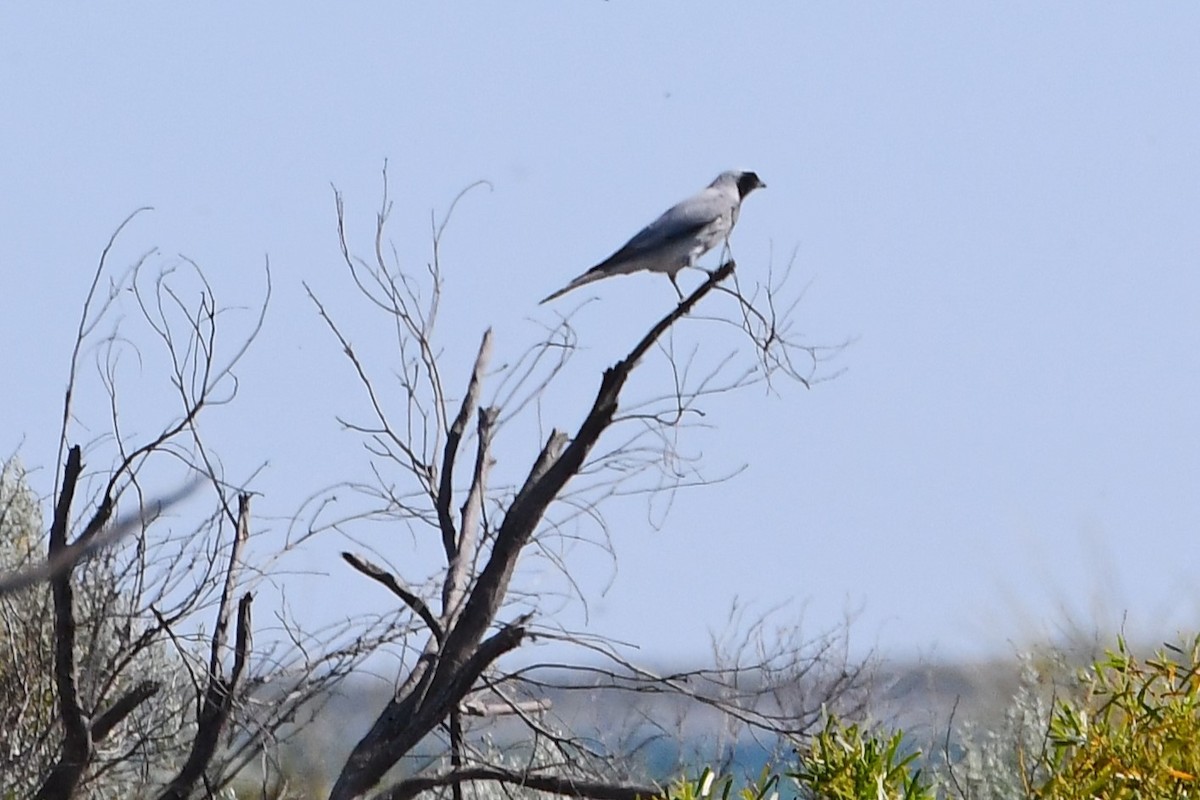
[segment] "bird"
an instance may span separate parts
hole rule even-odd
[[[767,187],[753,171],[730,170],[722,173],[706,188],[672,207],[644,228],[613,254],[573,280],[563,288],[541,300],[539,304],[543,304],[579,287],[610,276],[645,270],[666,273],[681,298],[682,294],[676,280],[677,273],[684,268],[694,266],[696,260],[717,245],[727,240],[738,218],[742,201],[754,190]]]

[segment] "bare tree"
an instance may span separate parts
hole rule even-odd
[[[514,583],[521,557],[547,559],[573,586],[560,544],[581,536],[581,522],[600,534],[598,544],[611,552],[602,503],[625,492],[657,495],[713,480],[678,454],[677,437],[703,414],[703,399],[783,378],[807,385],[829,352],[794,339],[790,307],[778,310],[778,286],[772,284],[748,295],[731,282],[736,265],[729,259],[679,304],[655,322],[601,378],[593,401],[573,435],[554,427],[544,436],[525,473],[508,483],[494,481],[496,437],[536,410],[574,351],[575,334],[567,317],[515,363],[492,373],[493,334],[485,330],[460,397],[454,401],[444,380],[445,365],[435,331],[441,297],[440,244],[447,221],[433,225],[433,257],[423,278],[402,269],[386,235],[389,212],[385,170],[383,203],[376,219],[372,256],[365,260],[352,254],[342,196],[335,192],[341,253],[354,283],[393,331],[395,386],[381,387],[343,329],[310,287],[309,295],[343,350],[368,400],[370,422],[341,422],[364,439],[378,483],[359,487],[376,505],[360,516],[413,530],[415,544],[436,546],[444,562],[436,577],[412,583],[362,554],[344,553],[348,565],[389,589],[426,637],[424,646],[407,660],[393,695],[345,762],[329,797],[337,800],[364,797],[423,742],[441,740],[446,756],[393,783],[379,797],[405,798],[443,787],[460,800],[466,785],[484,781],[570,796],[629,800],[662,792],[654,783],[630,779],[612,753],[547,721],[546,689],[567,687],[560,677],[566,669],[589,675],[589,689],[663,694],[721,711],[735,725],[777,736],[802,734],[814,721],[822,703],[858,702],[863,673],[838,646],[836,635],[817,642],[772,640],[770,652],[740,653],[707,670],[665,676],[635,664],[613,643],[558,627],[538,596]],[[719,293],[732,301],[733,314],[706,316],[700,322],[737,335],[741,345],[708,365],[698,344],[681,356],[673,331],[704,302]],[[516,766],[500,762],[470,738],[469,722],[502,716],[520,722],[525,736],[541,746],[541,757]],[[590,666],[560,663],[504,670],[501,659],[534,638],[555,639],[588,652]],[[628,399],[629,377],[653,355],[666,384],[661,393]],[[347,530],[353,518],[324,523],[313,519],[309,531],[330,527]],[[485,405],[481,399],[488,378],[499,380],[493,401]]]
[[[82,309],[68,369],[51,521],[44,535],[36,502],[9,458],[0,513],[0,605],[6,645],[0,657],[0,689],[4,706],[3,789],[38,798],[127,797],[131,787],[165,798],[188,798],[199,788],[210,794],[228,783],[249,761],[271,756],[297,718],[379,644],[405,635],[393,621],[368,620],[341,636],[328,631],[299,631],[284,617],[255,649],[249,609],[267,565],[301,543],[268,544],[256,562],[248,544],[260,536],[250,515],[252,475],[233,481],[202,433],[201,417],[235,401],[238,387],[237,367],[263,325],[270,289],[270,268],[264,270],[267,291],[256,309],[221,306],[202,270],[187,258],[165,259],[148,249],[123,270],[111,267],[118,239],[143,208],[121,223],[101,255]],[[75,444],[84,430],[90,440]]]
[[[502,368],[492,367],[493,335],[484,330],[457,397],[442,377],[450,364],[437,339],[443,221],[433,226],[433,258],[424,275],[403,271],[388,239],[386,189],[369,260],[352,255],[341,195],[336,202],[341,253],[354,283],[393,331],[393,384],[384,388],[313,290],[308,295],[341,346],[367,399],[369,422],[342,421],[366,445],[375,481],[350,483],[368,507],[333,520],[330,496],[320,494],[282,539],[266,539],[251,513],[255,470],[234,478],[203,431],[202,420],[236,401],[240,363],[263,325],[270,292],[269,264],[263,301],[249,310],[223,304],[198,264],[145,251],[123,272],[110,266],[117,240],[140,211],[121,224],[103,251],[82,310],[68,372],[49,525],[43,528],[25,489],[0,494],[0,611],[7,638],[0,665],[8,728],[0,732],[6,791],[47,798],[128,796],[129,786],[161,799],[215,795],[253,762],[268,776],[282,774],[278,747],[317,715],[331,688],[381,648],[401,655],[394,693],[341,767],[331,798],[358,798],[384,784],[380,797],[405,798],[432,791],[461,798],[486,786],[605,800],[629,800],[662,792],[628,760],[652,738],[682,734],[684,715],[697,713],[729,743],[749,734],[772,746],[808,730],[823,704],[851,707],[862,700],[863,666],[849,658],[842,629],[809,638],[792,626],[776,632],[761,617],[715,642],[712,666],[665,674],[633,661],[621,644],[566,627],[555,615],[563,601],[588,601],[572,574],[570,550],[579,543],[616,557],[603,509],[621,496],[672,497],[678,489],[720,481],[680,447],[690,427],[704,423],[705,401],[749,386],[809,385],[831,352],[802,343],[775,279],[749,292],[740,288],[731,258],[641,335],[605,374],[573,435],[552,427],[533,442],[518,433],[537,427],[578,343],[569,316],[546,328],[540,341]],[[437,554],[432,574],[394,569],[390,558],[410,555],[371,545],[342,553],[346,566],[388,590],[400,607],[316,631],[281,611],[274,626],[251,625],[254,599],[287,579],[266,569],[317,537],[336,530],[361,543],[354,526],[365,521],[410,531],[416,549]],[[556,700],[576,691],[667,698],[679,710],[674,721],[641,710],[620,741],[582,733],[556,717]],[[518,664],[506,656],[538,639],[570,647],[579,659]],[[550,565],[565,587],[555,599],[523,582],[522,564]],[[690,341],[696,330],[725,335],[722,352]],[[527,469],[498,458],[523,444],[531,446]],[[511,748],[491,734],[518,738],[523,746]],[[136,383],[125,377],[130,361],[140,370]],[[649,380],[629,389],[638,368]],[[395,768],[420,752],[416,768]]]

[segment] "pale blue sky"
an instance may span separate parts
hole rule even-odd
[[[395,243],[414,266],[428,258],[429,215],[479,178],[494,186],[464,200],[444,242],[446,348],[453,375],[465,375],[482,326],[495,326],[499,361],[513,359],[557,311],[535,302],[608,253],[659,212],[729,167],[754,168],[770,186],[748,200],[733,242],[744,282],[796,252],[797,280],[808,283],[801,324],[814,344],[858,338],[838,363],[846,373],[811,390],[751,391],[710,406],[711,430],[689,442],[718,471],[749,465],[733,482],[680,495],[658,531],[639,500],[616,505],[609,516],[621,566],[587,626],[641,644],[652,657],[701,656],[735,594],[763,609],[786,601],[816,629],[861,606],[855,641],[894,654],[970,655],[1000,651],[1072,614],[1151,638],[1168,637],[1197,618],[1200,515],[1200,9],[1192,4],[967,4],[502,2],[455,11],[447,4],[115,6],[29,4],[0,10],[0,342],[0,374],[6,375],[0,450],[50,468],[76,311],[97,255],[114,226],[136,206],[156,207],[127,231],[118,254],[126,260],[153,245],[200,262],[226,302],[251,303],[261,290],[263,256],[270,254],[276,290],[265,333],[242,371],[242,397],[206,423],[233,476],[265,460],[258,512],[285,516],[312,490],[366,469],[359,449],[332,419],[361,410],[361,395],[299,286],[306,279],[353,325],[356,345],[373,336],[338,262],[330,182],[344,191],[364,251],[377,204],[381,162],[391,161]],[[577,322],[585,349],[542,421],[572,427],[599,374],[675,296],[662,277],[642,275],[588,286]],[[332,558],[335,543],[296,566],[324,573],[288,584],[298,614],[315,620],[391,602]],[[609,562],[582,548],[572,563],[589,592],[609,585]],[[537,443],[525,433],[500,450],[508,468],[522,469]],[[400,536],[392,562],[404,565],[409,539]],[[102,430],[104,407],[80,408]]]

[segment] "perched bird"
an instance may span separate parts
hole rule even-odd
[[[728,171],[720,174],[708,187],[671,208],[643,229],[612,255],[540,302],[545,303],[581,286],[609,276],[647,270],[666,273],[682,299],[675,275],[685,267],[691,267],[699,257],[727,239],[737,221],[742,200],[754,190],[766,186],[753,171]]]

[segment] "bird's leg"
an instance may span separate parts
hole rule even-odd
[[[729,259],[732,255],[730,242],[728,234],[726,235],[722,249],[720,261],[723,263]]]
[[[683,302],[684,296],[677,282],[675,273],[669,273],[669,277],[676,292],[680,301]]]

